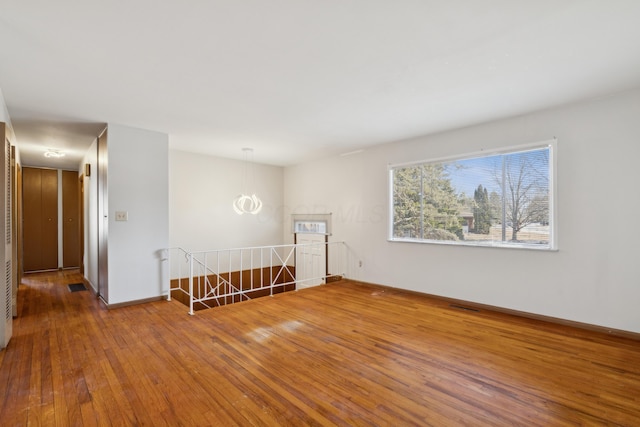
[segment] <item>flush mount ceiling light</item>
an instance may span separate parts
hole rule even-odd
[[[44,153],[44,156],[48,158],[57,158],[64,157],[65,155],[65,153],[61,151],[57,150],[52,150],[50,149]]]
[[[249,191],[249,183],[254,189],[255,183],[253,168],[253,149],[249,148],[243,148],[244,160],[243,193],[239,194],[233,201],[233,208],[237,214],[241,215],[245,213],[249,213],[255,215],[261,211],[262,207],[262,202],[255,193]]]

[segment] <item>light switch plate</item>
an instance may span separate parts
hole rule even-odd
[[[115,220],[118,221],[128,221],[128,212],[126,211],[116,211],[116,216]]]

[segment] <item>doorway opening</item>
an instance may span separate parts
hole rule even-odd
[[[317,215],[311,216],[293,215],[293,221],[294,243],[296,244],[295,261],[296,289],[302,289],[326,283],[328,268],[328,240],[330,225],[330,214],[326,215]]]

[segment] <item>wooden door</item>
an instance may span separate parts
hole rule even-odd
[[[84,175],[80,175],[79,182],[78,194],[79,210],[79,242],[80,248],[79,252],[80,274],[84,275],[84,240],[85,236],[84,231],[85,200],[84,187]]]
[[[17,296],[18,286],[21,281],[21,264],[19,248],[20,248],[19,241],[18,225],[20,216],[19,203],[20,200],[18,186],[20,182],[20,177],[19,166],[16,160],[16,150],[14,145],[11,148],[11,234],[12,266],[13,299],[12,303],[13,317],[17,317]]]
[[[23,257],[25,271],[33,271],[57,269],[58,264],[58,170],[50,169],[29,168],[25,167],[23,171]]]
[[[72,171],[62,171],[62,199],[63,221],[63,268],[76,268],[80,266],[80,243],[79,238],[80,234],[79,207],[79,196],[78,192],[79,182],[78,172]]]
[[[16,282],[18,286],[22,281],[23,270],[23,225],[21,220],[22,218],[23,206],[22,167],[16,162],[16,173],[17,177],[16,184],[16,205],[15,210],[16,214],[14,218],[16,225],[16,230],[17,234],[14,243],[16,250],[16,259],[15,257],[17,275]]]

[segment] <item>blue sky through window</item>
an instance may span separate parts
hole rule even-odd
[[[549,160],[549,149],[546,148],[507,154],[502,154],[451,161],[445,164],[445,169],[458,196],[463,193],[468,197],[473,197],[475,191],[481,184],[489,193],[494,192],[501,194],[500,184],[502,177],[503,156],[510,165],[511,173],[514,174],[521,163],[526,162],[529,170],[534,169],[536,173],[530,175],[529,179],[536,178],[542,178],[548,182]]]

